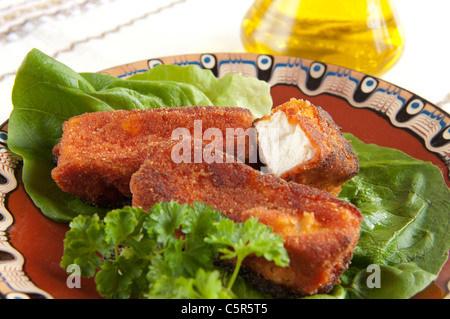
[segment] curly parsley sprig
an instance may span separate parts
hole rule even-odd
[[[192,205],[181,204],[173,201],[155,204],[148,213],[137,207],[126,207],[111,211],[102,220],[97,216],[78,216],[71,223],[64,241],[64,253],[60,265],[65,269],[73,263],[79,266],[83,277],[95,277],[98,293],[107,298],[218,298],[222,299],[236,297],[233,289],[243,260],[250,254],[262,256],[280,266],[288,266],[289,259],[281,237],[273,232],[271,227],[258,222],[256,218],[250,218],[244,223],[235,223],[217,211],[202,203],[196,202]],[[235,269],[230,278],[213,264],[218,257],[222,259],[236,259]]]

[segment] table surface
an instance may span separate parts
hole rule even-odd
[[[15,73],[23,58],[32,48],[36,48],[66,64],[77,72],[95,72],[118,65],[147,59],[188,53],[245,52],[240,37],[241,21],[253,0],[66,0],[0,0],[0,122],[7,120],[12,109],[11,94]],[[450,0],[433,0],[425,2],[417,0],[397,0],[393,2],[405,30],[406,46],[401,58],[391,69],[380,78],[410,91],[450,112],[450,81],[446,78],[450,72],[450,26],[446,16],[450,9]]]

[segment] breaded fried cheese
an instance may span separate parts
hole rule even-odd
[[[131,193],[129,189],[129,182],[132,174],[137,171],[144,160],[147,152],[149,139],[170,139],[174,137],[179,139],[178,134],[201,135],[211,128],[225,136],[226,129],[239,129],[246,130],[252,127],[252,115],[249,110],[236,107],[195,106],[191,107],[165,108],[127,111],[123,110],[88,113],[71,118],[63,124],[63,134],[61,140],[54,148],[53,153],[57,160],[57,165],[52,171],[52,178],[62,190],[75,196],[88,203],[99,206],[112,207],[119,206],[130,201]]]
[[[327,112],[305,100],[290,99],[291,100],[273,109],[271,114],[255,120],[254,127],[257,132],[258,149],[263,163],[268,172],[276,176],[302,184],[310,185],[329,192],[335,195],[339,194],[342,184],[359,173],[359,163],[350,143],[343,136],[339,127]]]
[[[362,215],[355,206],[339,199],[327,192],[305,185],[290,182],[270,174],[265,174],[237,161],[230,161],[231,155],[225,154],[216,157],[217,161],[196,163],[192,160],[195,152],[204,152],[205,146],[191,141],[192,159],[187,161],[174,160],[172,150],[178,146],[176,141],[158,141],[150,144],[148,155],[142,166],[131,178],[130,188],[133,195],[132,205],[148,211],[155,203],[173,200],[183,203],[192,204],[196,201],[203,202],[218,210],[236,222],[243,222],[251,216],[257,217],[260,222],[272,226],[274,231],[285,239],[285,246],[290,258],[290,266],[280,267],[262,257],[251,256],[244,260],[242,274],[262,290],[275,296],[284,298],[297,297],[329,292],[338,281],[341,274],[348,266],[358,240]],[[216,149],[216,155],[221,154]],[[233,267],[233,263],[226,266]]]

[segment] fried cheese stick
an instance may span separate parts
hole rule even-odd
[[[297,297],[329,292],[338,280],[343,271],[347,268],[358,240],[362,216],[358,209],[350,203],[340,200],[329,193],[312,187],[287,181],[272,175],[262,173],[245,164],[228,161],[231,155],[223,154],[224,159],[220,162],[203,163],[185,162],[176,163],[172,159],[172,149],[178,145],[176,141],[158,141],[150,144],[148,155],[140,169],[131,177],[130,188],[133,195],[132,205],[148,211],[155,203],[173,200],[183,203],[193,204],[197,200],[217,209],[234,221],[241,222],[254,215],[260,222],[272,226],[274,231],[285,239],[285,246],[290,258],[290,267],[279,267],[261,257],[251,256],[246,258],[243,263],[242,274],[259,288],[277,297]],[[193,153],[205,151],[205,145],[199,146],[191,140]]]
[[[237,138],[244,130],[251,128],[253,119],[250,111],[242,108],[232,107],[195,106],[193,107],[165,108],[127,111],[123,110],[88,113],[71,118],[63,124],[63,135],[61,140],[54,148],[53,153],[57,160],[57,165],[52,171],[52,177],[60,188],[64,191],[72,194],[88,203],[100,206],[112,207],[119,206],[130,201],[131,194],[129,188],[129,182],[132,174],[139,169],[147,153],[149,136],[155,139],[172,139],[173,133],[178,131],[174,138],[178,138],[178,133],[192,135],[205,133],[209,128],[213,128],[217,136],[217,131],[224,136],[227,129],[243,128],[235,133]],[[245,143],[243,139],[236,138],[235,143]],[[217,142],[222,142],[218,137]]]
[[[287,180],[291,180],[298,183],[310,185],[327,191],[335,195],[339,194],[342,184],[358,174],[359,168],[359,163],[350,143],[343,137],[341,130],[327,112],[305,100],[291,100],[273,109],[271,114],[255,120],[254,127],[257,132],[257,139],[260,156],[265,165],[268,172]]]

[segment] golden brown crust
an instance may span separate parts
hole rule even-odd
[[[291,99],[291,100],[273,109],[271,114],[255,121],[259,121],[270,120],[271,116],[280,110],[285,113],[289,123],[300,126],[316,150],[316,154],[312,159],[289,170],[283,173],[280,177],[287,180],[316,187],[336,195],[340,192],[341,185],[358,174],[359,170],[359,164],[358,159],[353,150],[350,142],[346,140],[342,134],[340,127],[336,124],[329,114],[319,106],[315,106],[309,102],[304,100]]]
[[[133,194],[133,205],[147,210],[157,202],[174,200],[179,202],[192,204],[196,200],[203,202],[221,211],[234,221],[243,221],[252,216],[256,216],[260,221],[273,227],[274,231],[283,237],[291,262],[289,267],[283,268],[258,257],[250,257],[245,260],[244,265],[250,280],[257,278],[256,283],[269,292],[285,297],[281,290],[290,296],[303,296],[329,291],[347,267],[354,248],[359,238],[361,215],[356,207],[335,197],[328,193],[308,186],[286,181],[268,174],[264,174],[244,164],[235,162],[231,163],[224,159],[222,163],[174,163],[171,157],[171,151],[177,142],[173,141],[153,142],[149,149],[148,156],[139,170],[132,176],[130,187]],[[192,149],[196,150],[193,142]]]
[[[170,139],[174,130],[178,128],[185,128],[193,135],[196,120],[200,120],[200,131],[202,135],[208,128],[218,128],[224,135],[227,128],[241,128],[245,130],[251,127],[253,119],[250,110],[233,107],[193,106],[195,107],[165,108],[127,111],[123,110],[88,113],[74,117],[65,122],[63,126],[64,133],[60,142],[55,147],[53,151],[54,155],[57,159],[57,166],[52,172],[52,177],[61,189],[89,203],[101,206],[117,206],[128,200],[131,195],[129,188],[129,181],[133,173],[138,170],[145,158],[147,152],[149,136],[153,136],[153,139]]]

